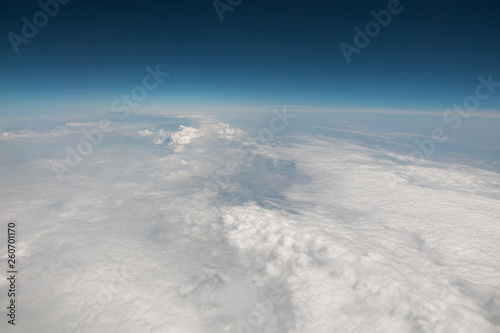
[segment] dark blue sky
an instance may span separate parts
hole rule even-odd
[[[342,41],[353,44],[355,26],[362,28],[373,19],[369,12],[387,9],[388,1],[272,1],[244,0],[230,12],[226,12],[222,23],[211,1],[93,1],[73,0],[59,8],[59,12],[15,53],[7,35],[11,32],[22,36],[23,16],[32,22],[34,14],[42,9],[36,1],[3,2],[0,19],[2,38],[0,49],[2,98],[0,105],[2,115],[19,115],[90,111],[108,108],[112,101],[141,82],[146,73],[145,67],[160,64],[161,70],[171,74],[157,89],[151,92],[141,108],[169,106],[184,108],[206,105],[214,106],[297,105],[331,107],[442,110],[463,101],[465,97],[474,93],[478,76],[492,74],[495,81],[500,81],[500,3],[496,1],[401,1],[402,13],[392,15],[390,24],[382,29],[360,53],[352,55],[352,62],[348,64],[339,46]],[[500,91],[480,104],[480,109],[499,109]]]

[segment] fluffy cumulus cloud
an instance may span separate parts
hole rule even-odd
[[[403,156],[378,148],[365,147],[350,141],[314,135],[276,135],[272,142],[261,142],[248,133],[221,122],[205,120],[187,125],[180,118],[175,128],[162,129],[154,124],[124,127],[105,137],[102,144],[59,183],[50,166],[51,151],[64,148],[64,129],[57,130],[57,139],[45,141],[30,132],[6,133],[2,146],[18,155],[29,154],[33,157],[0,164],[2,220],[17,220],[19,268],[18,325],[7,328],[13,332],[288,332],[500,332],[500,194],[499,173],[453,162],[421,161],[415,164],[402,164]],[[6,279],[0,281],[0,295],[5,295],[8,288]],[[32,154],[34,145],[45,154]],[[0,325],[7,330],[5,317]]]

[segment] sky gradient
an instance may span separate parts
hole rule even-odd
[[[500,27],[497,17],[498,1],[456,2],[400,1],[401,13],[391,16],[391,22],[358,54],[352,54],[352,62],[348,64],[339,46],[341,42],[353,44],[356,26],[364,30],[365,24],[373,20],[371,11],[387,10],[388,1],[355,2],[351,1],[243,1],[225,14],[222,22],[211,1],[160,2],[74,1],[59,6],[59,12],[25,44],[20,44],[16,55],[7,35],[11,32],[22,36],[23,16],[32,22],[34,14],[42,9],[37,2],[11,3],[1,11],[0,24],[3,40],[0,46],[2,115],[39,115],[108,110],[111,102],[140,83],[145,74],[145,67],[159,65],[171,75],[140,105],[138,111],[154,107],[188,108],[202,106],[300,105],[328,107],[414,109],[425,110],[444,110],[473,93],[479,76],[493,75],[494,80],[499,81],[500,75],[498,32]],[[481,102],[479,109],[498,110],[500,94]]]

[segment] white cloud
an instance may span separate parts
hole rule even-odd
[[[174,133],[170,136],[170,146],[174,146],[176,149],[176,151],[182,151],[184,145],[188,144],[192,141],[191,140],[199,136],[198,131],[198,130],[192,127],[188,127],[180,125],[179,130]]]
[[[181,126],[175,132],[129,125],[127,135],[109,135],[122,144],[103,145],[61,183],[57,182],[46,159],[39,159],[18,167],[0,165],[2,189],[0,203],[4,219],[17,219],[19,227],[20,270],[19,323],[12,332],[62,332],[67,328],[79,332],[237,332],[241,321],[255,325],[254,332],[499,332],[500,318],[500,277],[499,174],[455,163],[426,162],[415,166],[397,163],[401,156],[394,153],[362,147],[343,140],[301,135],[286,142],[275,141],[272,145],[254,144],[246,133],[223,123],[204,121],[199,125]],[[206,184],[235,157],[241,164],[242,172],[231,176],[228,183],[204,192]],[[283,302],[274,303],[268,312],[263,307],[276,289],[283,292]],[[45,150],[59,149],[61,145],[37,139],[31,143]],[[126,136],[149,138],[129,144]],[[6,281],[0,281],[0,294],[6,294]]]
[[[19,130],[15,131],[3,131],[0,136],[0,141],[5,140],[24,139],[43,138],[58,137],[67,135],[73,132],[64,127],[60,126],[53,129],[48,130],[26,129]]]
[[[149,129],[144,129],[146,130],[141,130],[137,132],[140,136],[147,137],[151,137],[154,144],[163,144],[168,135],[168,133],[162,129],[159,130],[155,132],[156,131],[149,131]]]

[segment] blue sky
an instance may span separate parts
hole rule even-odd
[[[141,109],[166,106],[181,109],[202,106],[300,105],[330,107],[444,110],[473,92],[479,75],[500,78],[498,33],[500,24],[496,18],[498,3],[494,1],[456,2],[400,1],[401,13],[392,15],[390,24],[383,28],[360,53],[352,55],[352,62],[348,64],[339,46],[341,42],[354,43],[354,26],[362,27],[374,19],[369,12],[387,10],[388,1],[355,2],[351,1],[245,1],[224,14],[224,22],[220,19],[211,1],[165,2],[74,1],[59,6],[59,12],[26,44],[20,44],[16,55],[7,36],[10,32],[21,34],[23,16],[32,21],[34,14],[42,9],[36,1],[12,3],[1,11],[0,29],[4,37],[0,47],[2,101],[0,105],[3,115],[40,115],[107,111],[112,101],[142,81],[146,66],[159,65],[171,74],[160,87],[151,93]],[[497,110],[500,97],[498,93],[480,104],[480,109]]]

